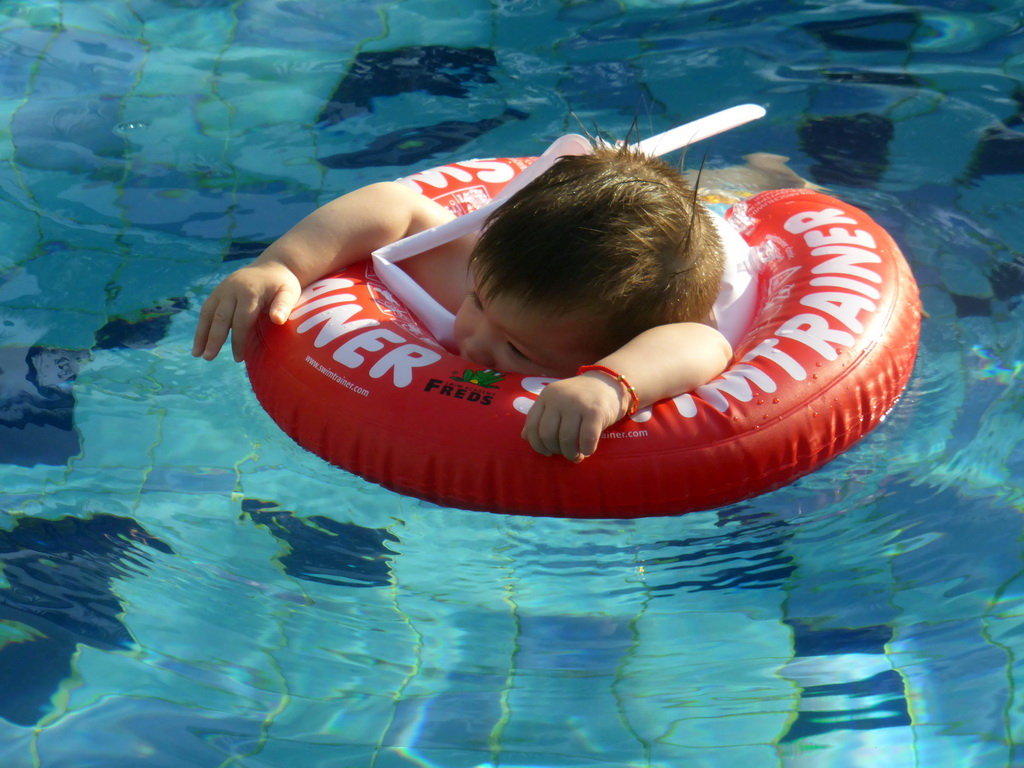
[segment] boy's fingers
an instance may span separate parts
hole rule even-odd
[[[209,361],[215,358],[226,340],[230,329],[230,321],[235,309],[233,298],[212,303],[208,300],[201,311],[201,325],[205,331],[205,343],[201,352],[203,357]]]
[[[581,458],[586,458],[592,455],[596,451],[600,438],[602,430],[597,422],[584,422],[580,428],[579,439],[579,449],[581,454]]]
[[[558,452],[568,460],[576,462],[582,460],[580,445],[581,420],[576,414],[564,415],[559,424],[558,437]]]
[[[536,401],[529,411],[522,435],[529,443],[533,450],[542,455],[547,456],[551,456],[551,451],[547,446],[546,441],[543,435],[542,431],[546,409],[541,401]]]
[[[201,311],[199,316],[192,349],[191,354],[195,357],[201,356],[205,349],[208,341],[209,327],[210,323],[207,315]]]
[[[537,451],[546,456],[559,455],[571,461],[577,461],[581,458],[578,445],[579,440],[580,420],[574,413],[565,414],[556,409],[549,408],[544,411],[538,423],[537,436],[541,448]]]
[[[204,302],[200,310],[192,351],[193,356],[199,357],[204,354],[209,345],[211,328],[217,308],[219,302],[215,295],[210,295]]]
[[[531,408],[527,415],[522,434],[536,452],[545,456],[557,455],[574,462],[580,462],[594,451],[601,432],[596,425],[587,426],[591,420],[585,421],[582,414],[576,409],[553,406],[542,396]]]
[[[538,427],[538,435],[543,448],[542,453],[547,456],[558,454],[562,454],[560,428],[561,420],[560,415],[556,409],[546,408]]]
[[[302,290],[297,279],[291,274],[281,276],[275,273],[246,267],[230,275],[211,294],[202,307],[193,344],[193,355],[212,360],[218,355],[230,335],[233,358],[237,362],[243,361],[250,328],[264,308],[271,314],[271,319],[278,324],[284,323],[297,302]]]
[[[260,309],[254,300],[245,304],[236,304],[231,326],[232,346],[233,357],[236,362],[243,362],[245,349],[249,331],[255,322]]]
[[[275,295],[270,305],[268,312],[272,321],[276,324],[280,325],[286,322],[299,297],[299,292],[288,286],[281,286]]]

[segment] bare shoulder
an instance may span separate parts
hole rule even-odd
[[[468,273],[469,257],[476,240],[476,234],[462,237],[433,248],[400,262],[401,268],[442,305],[451,312],[455,312],[468,290]],[[416,191],[397,182],[385,182],[374,186],[374,205],[387,205],[404,210],[409,215],[409,225],[406,236],[445,224],[456,217],[448,209]]]

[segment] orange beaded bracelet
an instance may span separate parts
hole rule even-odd
[[[623,387],[630,400],[630,404],[627,410],[626,417],[631,416],[636,413],[639,407],[639,399],[634,387],[630,385],[623,375],[603,365],[585,365],[578,368],[577,375],[581,375],[589,371],[593,371],[605,374],[613,379]]]

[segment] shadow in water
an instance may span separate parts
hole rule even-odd
[[[130,519],[111,515],[99,515],[87,519],[67,516],[56,520],[21,518],[12,530],[0,532],[0,567],[6,586],[0,590],[0,708],[0,717],[25,727],[36,723],[47,712],[51,698],[71,672],[72,658],[80,644],[104,650],[130,649],[135,643],[120,617],[125,609],[112,587],[114,580],[147,571],[150,557],[142,547],[173,555],[171,548]]]
[[[340,522],[324,516],[299,517],[292,511],[278,509],[276,503],[255,499],[247,499],[242,502],[243,515],[264,528],[286,547],[287,552],[277,558],[286,573],[298,579],[340,586],[357,587],[375,587],[389,585],[391,578],[390,562],[392,553],[386,546],[386,542],[399,542],[397,538],[385,529],[368,528],[347,522]]]

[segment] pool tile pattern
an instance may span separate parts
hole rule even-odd
[[[127,2],[0,3],[0,102],[11,118],[0,130],[0,231],[7,247],[0,257],[0,620],[0,762],[18,766],[173,754],[180,765],[358,765],[721,765],[810,766],[816,755],[884,751],[891,766],[1008,765],[1023,738],[1019,702],[1021,407],[1020,403],[1024,140],[1019,35],[988,2],[846,10],[832,19],[780,0],[757,4],[763,19],[752,25],[748,3],[716,8],[716,24],[696,40],[692,26],[702,4],[530,3],[461,7],[462,22],[425,0],[384,5],[290,0],[134,0]],[[313,208],[347,189],[460,156],[535,153],[598,106],[600,129],[660,128],[749,97],[766,103],[771,117],[748,132],[721,136],[708,152],[711,165],[755,149],[791,155],[796,170],[869,208],[910,250],[930,317],[908,407],[891,414],[903,436],[879,435],[832,472],[748,509],[610,530],[550,522],[498,522],[385,494],[303,456],[275,432],[230,362],[202,366],[186,357],[199,303],[216,281]],[[904,515],[888,530],[878,502],[857,489],[880,465],[890,469],[879,495]],[[810,525],[792,517],[800,505],[834,511]],[[859,573],[837,568],[833,548],[846,546]]]

